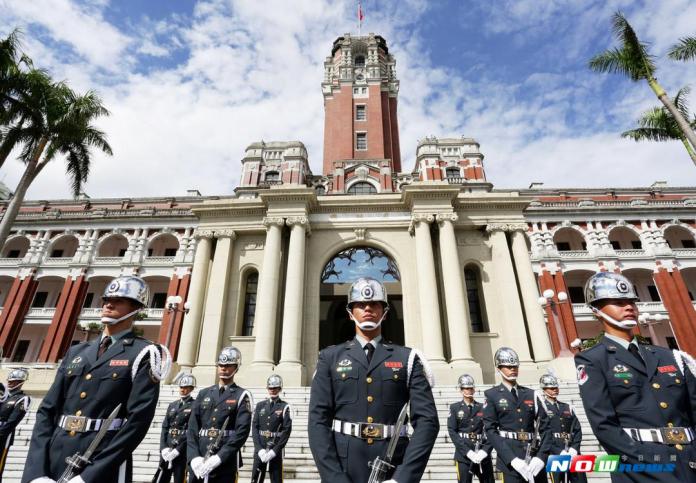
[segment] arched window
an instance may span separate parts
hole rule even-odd
[[[347,190],[348,194],[360,195],[369,194],[376,194],[377,192],[376,188],[369,182],[362,181],[354,184]]]
[[[450,167],[446,168],[446,178],[457,178],[461,176],[461,173],[460,168],[456,167]]]
[[[465,283],[467,291],[467,296],[469,307],[469,311],[471,323],[471,328],[473,332],[488,332],[485,316],[485,307],[479,269],[474,265],[470,265],[465,268]]]
[[[267,182],[279,182],[280,180],[280,176],[279,172],[275,171],[270,171],[265,174],[264,180]]]
[[[256,302],[258,283],[258,272],[254,271],[249,273],[246,280],[244,306],[243,325],[242,336],[252,336],[255,318]]]
[[[365,58],[363,55],[359,55],[355,57],[355,62],[354,60],[355,67],[364,67],[365,65]]]

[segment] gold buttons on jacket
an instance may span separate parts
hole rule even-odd
[[[86,380],[90,380],[92,377],[92,375],[88,373],[85,377]]]
[[[75,436],[76,434],[77,433],[73,430],[68,433],[71,436]]]
[[[681,384],[679,383],[681,382],[679,378],[677,378],[673,381],[677,384]]]
[[[659,383],[653,383],[652,386],[653,388],[658,389],[661,387]]]
[[[623,382],[626,386],[627,385],[629,384],[629,380],[625,379],[624,378]]]
[[[118,374],[114,372],[113,374],[112,372],[112,378],[115,379],[118,377]]]
[[[342,379],[345,379],[346,378],[346,374],[344,373],[342,373],[341,376]]]
[[[665,409],[668,408],[668,403],[664,402],[660,402],[659,404],[661,408]]]
[[[373,396],[368,396],[367,399],[367,401],[371,403],[371,401],[372,403],[374,399]]]
[[[80,398],[82,399],[86,398],[87,394],[86,392],[81,392],[80,394]]]
[[[368,438],[367,440],[367,444],[370,445],[372,445],[374,441],[372,438]]]
[[[680,444],[676,444],[675,447],[676,449],[681,451],[682,449],[683,451],[683,446]]]
[[[211,417],[212,421],[216,421],[216,417],[212,417],[212,419]]]
[[[369,423],[373,423],[374,419],[373,421],[373,417],[369,416],[367,418],[367,422]]]
[[[393,378],[396,380],[398,380],[399,377],[398,374],[394,373]]]
[[[76,416],[80,416],[82,415],[82,411],[81,410],[77,410],[75,414]]]
[[[372,377],[367,377],[366,382],[369,384],[371,384],[373,381]]]

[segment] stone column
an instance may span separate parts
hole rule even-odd
[[[289,247],[282,331],[281,357],[278,369],[286,379],[286,383],[292,385],[300,385],[302,376],[301,352],[305,262],[306,235],[309,228],[308,218],[304,216],[288,218],[286,222],[291,228]]]
[[[492,262],[494,274],[494,282],[498,295],[497,302],[501,308],[503,315],[501,335],[501,345],[506,345],[515,349],[518,353],[521,362],[532,362],[527,341],[526,332],[513,264],[505,233],[510,227],[506,224],[488,224],[486,229],[488,233],[492,251]]]
[[[229,291],[228,280],[232,263],[231,259],[233,240],[237,237],[233,230],[216,230],[215,235],[217,243],[212,265],[205,304],[202,327],[200,334],[200,344],[198,354],[197,365],[208,366],[215,366],[220,348],[227,302],[227,296]]]
[[[196,249],[191,282],[189,299],[191,303],[191,307],[189,313],[185,315],[177,362],[183,369],[191,369],[194,365],[198,350],[198,344],[209,269],[213,231],[197,231],[195,236],[199,241]]]
[[[284,219],[279,217],[267,217],[263,220],[267,230],[263,261],[259,280],[254,332],[255,340],[253,365],[260,369],[272,370],[276,328],[280,269],[282,228],[284,224]]]
[[[526,229],[525,224],[512,232],[512,251],[515,268],[517,272],[524,310],[526,317],[536,363],[550,361],[553,357],[550,343],[542,310],[538,302],[539,294],[537,288],[536,278],[533,272],[530,258],[528,253],[524,234],[522,230]]]
[[[445,295],[445,304],[447,313],[448,329],[451,352],[451,362],[468,361],[473,361],[469,336],[470,330],[470,315],[468,303],[465,292],[453,223],[459,218],[454,212],[436,215],[440,232],[439,242],[442,272]]]
[[[429,361],[435,364],[444,364],[443,340],[434,259],[430,229],[430,223],[434,221],[434,216],[429,214],[413,214],[411,223],[415,231],[416,259],[418,279],[420,313],[423,338],[423,351]]]

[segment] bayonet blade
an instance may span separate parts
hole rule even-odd
[[[398,417],[396,422],[394,434],[392,436],[386,451],[385,458],[386,463],[390,463],[393,457],[400,435],[402,429],[405,423],[406,418],[408,413],[408,402],[403,407]]]
[[[103,439],[120,410],[122,404],[120,402],[116,407],[111,413],[106,420],[102,425],[91,443],[85,452],[82,456],[83,461],[88,461],[91,456],[97,448],[101,441]]]

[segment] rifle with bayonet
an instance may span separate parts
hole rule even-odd
[[[371,472],[367,483],[380,483],[384,482],[389,471],[390,471],[396,467],[392,464],[391,464],[402,429],[404,427],[407,415],[408,404],[405,404],[402,409],[397,419],[394,431],[386,451],[384,458],[376,457],[374,461],[367,463],[371,468]]]
[[[229,414],[223,423],[221,428],[217,434],[215,439],[209,443],[204,458],[203,464],[206,464],[211,457],[219,450],[220,446],[230,419],[230,415]],[[206,474],[204,479],[205,483],[209,482],[208,481],[208,474]]]
[[[67,466],[56,483],[66,483],[79,473],[86,465],[93,463],[89,460],[105,436],[119,412],[121,406],[120,402],[116,407],[102,424],[95,437],[87,449],[82,455],[78,452],[71,456],[66,458],[66,462]]]

